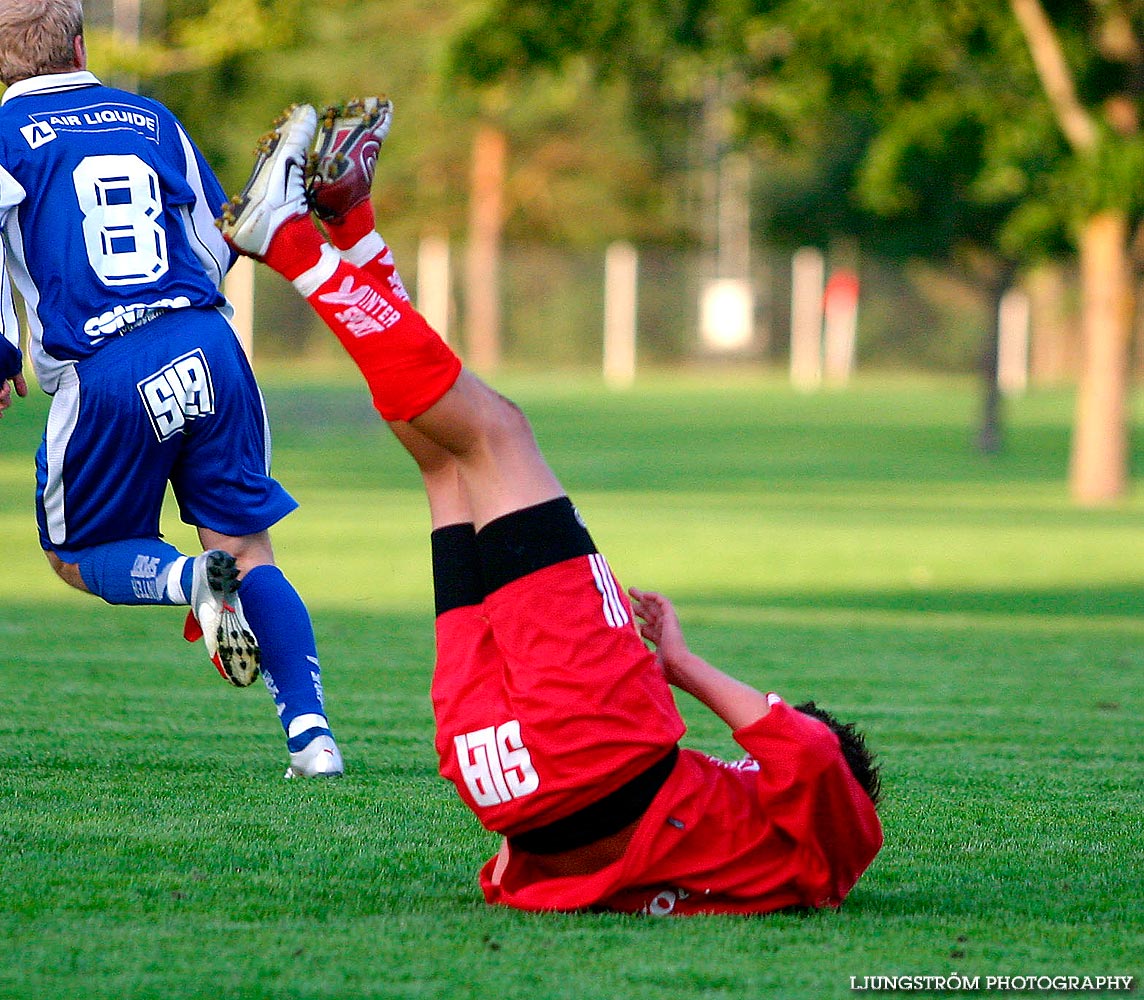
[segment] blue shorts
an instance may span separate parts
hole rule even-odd
[[[249,364],[228,321],[215,310],[174,309],[106,345],[67,373],[52,401],[44,439],[37,455],[37,516],[42,547],[69,561],[78,550],[127,538],[159,536],[161,507],[170,481],[183,522],[237,537],[265,530],[298,506],[296,502],[270,474],[270,437],[262,397]]]

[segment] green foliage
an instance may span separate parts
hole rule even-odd
[[[457,37],[451,54],[454,73],[482,85],[517,81],[538,70],[549,72],[587,55],[600,74],[628,79],[638,120],[664,149],[678,141],[683,120],[694,115],[706,79],[730,80],[738,92],[736,141],[750,145],[760,165],[780,178],[762,186],[758,213],[769,237],[797,243],[846,232],[860,237],[865,248],[898,256],[959,257],[965,248],[1027,263],[1068,248],[1079,217],[1110,205],[1138,212],[1141,190],[1138,139],[1107,128],[1095,159],[1068,149],[1030,58],[1027,42],[1007,5],[979,0],[914,0],[872,5],[862,0],[794,0],[752,3],[711,0],[676,5],[502,0],[486,4]],[[1141,5],[1118,9],[1068,4],[1050,7],[1089,113],[1103,121],[1105,103],[1127,92],[1140,114],[1136,68],[1124,54],[1124,31],[1140,33]],[[648,69],[675,66],[647,86]]]
[[[253,49],[277,50],[292,44],[300,28],[303,6],[300,0],[209,0],[204,9],[181,17],[176,13],[164,39],[141,37],[138,41],[117,36],[107,27],[94,27],[85,32],[92,64],[104,73],[158,77],[195,70],[214,70],[233,58]]]
[[[477,17],[463,26],[451,45],[449,71],[456,78],[464,77],[479,85],[502,82],[506,78],[519,78],[540,69],[557,69],[572,55],[599,46],[609,34],[594,25],[597,5],[588,0],[554,5],[514,2],[482,5]]]
[[[734,37],[741,26],[741,13],[704,4],[611,3],[606,0],[584,0],[571,4],[542,0],[493,0],[478,6],[477,13],[450,42],[447,70],[453,84],[498,92],[502,109],[535,79],[558,79],[587,66],[601,93],[620,97],[624,105],[610,109],[641,141],[641,152],[653,169],[645,175],[650,182],[669,187],[685,178],[696,143],[697,111],[714,60],[723,63],[720,50],[724,33]],[[696,228],[694,219],[685,214],[669,221],[669,226]],[[644,235],[629,231],[631,238]]]
[[[301,20],[308,7],[300,0],[213,0],[203,15],[173,24],[171,32],[173,43],[180,48],[202,53],[212,61],[219,62],[240,52],[261,48],[283,48],[296,41],[301,32]]]
[[[759,123],[760,142],[789,144],[792,134],[813,145],[822,160],[848,162],[851,172],[842,174],[837,185],[854,195],[852,229],[864,235],[864,243],[903,256],[952,257],[963,243],[1021,256],[1033,246],[1020,245],[1005,231],[1010,213],[1036,199],[1050,150],[1061,148],[1016,27],[993,5],[962,3],[942,4],[916,1],[880,6],[863,18],[858,3],[786,5],[779,17],[797,39],[782,59],[771,63],[769,85],[750,92],[752,121]],[[1059,209],[1035,215],[1050,226],[1029,236],[1039,247],[1060,243],[1062,225]],[[838,127],[815,136],[799,130],[801,119],[836,121]],[[859,149],[839,145],[838,135],[848,129],[864,139]],[[801,103],[785,100],[787,91],[799,91],[807,77],[811,82]]]
[[[284,105],[301,100],[321,105],[364,93],[385,93],[395,103],[395,126],[384,153],[374,199],[386,237],[408,258],[423,230],[461,232],[467,226],[470,144],[480,115],[495,114],[509,134],[511,163],[506,199],[509,237],[598,246],[617,235],[669,241],[677,238],[678,225],[668,209],[644,138],[627,127],[622,111],[628,98],[622,81],[598,87],[583,63],[572,62],[565,70],[477,93],[448,75],[449,42],[470,12],[469,7],[431,0],[410,0],[382,5],[360,0],[345,0],[301,9],[283,0],[272,9],[252,4],[251,17],[274,18],[277,34],[260,33],[257,20],[241,32],[227,34],[225,4],[197,14],[189,3],[174,10],[160,75],[145,77],[144,86],[178,112],[231,191],[245,182],[254,142]],[[213,54],[210,60],[192,58],[190,45]]]
[[[1144,205],[1144,187],[1140,182],[1144,172],[1144,136],[1135,136],[1125,139],[1110,135],[1105,132],[1091,154],[1078,154],[1072,160],[1063,176],[1063,187],[1072,195],[1073,217],[1076,222],[1097,211],[1110,208],[1120,210],[1132,217],[1138,217]]]

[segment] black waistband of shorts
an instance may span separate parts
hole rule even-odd
[[[664,757],[608,795],[559,820],[509,838],[510,846],[514,849],[540,855],[554,854],[585,846],[618,832],[642,816],[671,774],[678,758],[678,746],[673,746]]]
[[[565,495],[508,513],[488,523],[476,533],[476,539],[482,584],[487,595],[516,580],[566,560],[596,553],[597,548],[571,500]]]

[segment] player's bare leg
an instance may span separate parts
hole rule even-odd
[[[67,584],[73,588],[85,593],[91,593],[83,579],[77,564],[63,561],[55,552],[46,551],[45,555],[53,571]]]
[[[565,491],[541,454],[528,420],[516,405],[492,389],[471,372],[464,370],[450,389],[423,413],[410,421],[411,426],[455,459],[458,471],[468,495],[472,521],[478,529],[504,514],[563,496]]]
[[[456,458],[407,422],[396,421],[389,424],[391,430],[417,464],[422,478],[430,511],[431,527],[435,529],[451,525],[471,523],[473,519],[468,492],[464,485]]]
[[[198,527],[197,533],[204,550],[221,549],[231,554],[235,559],[239,573],[243,575],[258,565],[273,565],[275,560],[269,532],[264,531],[244,536],[236,536],[226,535],[204,527]]]

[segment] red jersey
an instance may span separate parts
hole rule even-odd
[[[481,886],[487,901],[528,910],[571,910],[589,908],[660,915],[673,914],[766,912],[784,908],[838,906],[883,845],[881,826],[870,798],[853,777],[841,753],[837,737],[822,723],[773,697],[769,714],[733,734],[750,756],[730,763],[690,750],[682,750],[674,771],[638,824],[624,856],[597,873],[544,879],[532,866],[530,855],[506,847],[480,871]]]

